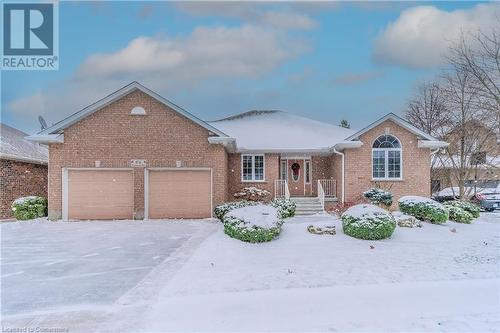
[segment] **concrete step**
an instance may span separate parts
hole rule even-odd
[[[296,210],[295,216],[308,216],[313,215],[324,212],[321,210],[318,211],[312,212],[297,212]]]

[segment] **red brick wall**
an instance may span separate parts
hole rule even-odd
[[[11,218],[12,216],[11,205],[14,200],[20,197],[33,195],[47,197],[47,165],[34,164],[22,162],[0,159],[0,219]]]
[[[417,136],[400,126],[389,120],[388,120],[364,134],[359,139],[364,143],[361,148],[345,150],[345,161],[346,201],[355,201],[361,197],[363,192],[374,186],[376,182],[381,184],[385,188],[392,186],[390,190],[393,194],[395,203],[401,196],[408,195],[430,196],[430,149],[417,148]],[[372,145],[374,140],[379,136],[384,134],[387,128],[390,134],[395,136],[401,141],[402,149],[402,180],[388,181],[372,181]]]
[[[227,154],[222,146],[208,143],[209,131],[167,107],[146,94],[136,90],[64,130],[64,144],[50,144],[49,151],[50,160],[49,169],[49,217],[53,219],[62,218],[62,167],[95,167],[95,160],[101,161],[101,168],[117,168],[130,167],[130,159],[146,159],[146,167],[175,167],[178,160],[182,162],[182,167],[210,167],[213,172],[213,192],[214,206],[227,200]],[[136,218],[142,218],[144,213],[144,167],[134,168],[135,203],[134,208]],[[134,106],[142,106],[148,115],[142,116],[129,115]]]
[[[271,194],[270,198],[274,198],[274,181],[279,178],[279,154],[265,154],[265,180],[262,182],[241,182],[241,154],[228,154],[228,200],[234,200],[234,193],[239,192],[239,190],[245,187],[255,187],[269,191]]]
[[[312,196],[317,196],[317,181],[320,179],[335,179],[333,172],[334,172],[334,164],[333,156],[311,156],[312,168]]]

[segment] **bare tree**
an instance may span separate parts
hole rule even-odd
[[[448,111],[446,108],[446,104],[444,91],[438,82],[424,82],[418,86],[415,94],[409,102],[407,109],[404,113],[406,118],[415,126],[432,135],[438,137],[442,136],[444,130],[449,124],[449,118]]]
[[[482,123],[483,117],[479,102],[479,92],[470,73],[459,67],[454,67],[448,73],[444,74],[446,102],[449,113],[450,130],[444,137],[450,144],[446,150],[445,157],[439,156],[447,165],[451,166],[451,170],[450,177],[454,178],[458,186],[458,196],[462,197],[469,193],[465,193],[465,182],[470,178],[472,170],[473,154],[481,151],[485,138],[481,137],[482,131],[476,130],[478,125]]]
[[[466,186],[467,181],[478,178],[478,169],[483,162],[482,156],[498,154],[498,147],[497,138],[500,128],[500,34],[498,30],[488,34],[480,32],[474,35],[463,35],[459,42],[452,45],[448,65],[439,79],[434,82],[428,82],[419,86],[415,95],[409,103],[404,115],[412,124],[440,139],[451,143],[447,149],[437,154],[435,160],[442,167],[447,169],[450,182],[458,185],[458,192],[453,194],[463,198],[470,196],[473,186]]]
[[[458,42],[453,44],[450,49],[449,63],[455,68],[468,72],[475,81],[477,85],[483,108],[491,112],[492,120],[498,121],[500,114],[500,20],[499,18],[497,27],[488,32],[479,31],[475,33],[462,34]]]

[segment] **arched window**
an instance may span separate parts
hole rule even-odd
[[[399,140],[395,137],[391,135],[382,135],[375,140],[372,146],[372,178],[377,180],[380,179],[402,179],[402,174],[401,145]]]

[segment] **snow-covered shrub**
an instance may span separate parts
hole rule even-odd
[[[292,217],[295,215],[296,206],[295,202],[289,199],[283,198],[276,198],[272,200],[271,205],[272,206],[278,209],[278,213],[280,218],[283,219],[287,218]]]
[[[12,203],[11,208],[13,212],[14,216],[17,220],[28,220],[36,218],[43,217],[47,216],[47,199],[43,197],[35,196],[29,196],[27,197],[22,197],[17,199]]]
[[[256,205],[233,209],[223,217],[224,231],[228,236],[242,241],[254,243],[265,242],[270,241],[278,237],[281,231],[281,227],[283,222],[278,215],[278,209],[269,205]]]
[[[263,201],[269,197],[270,193],[269,191],[262,189],[261,189],[254,187],[247,187],[243,188],[238,192],[234,194],[234,198],[252,201]]]
[[[374,240],[387,238],[391,236],[396,226],[396,223],[392,215],[383,209],[377,206],[369,204],[360,204],[352,207],[347,210],[341,216],[344,233],[350,236],[361,239],[370,240]]]
[[[443,205],[431,199],[423,197],[417,196],[405,196],[399,199],[399,208],[403,213],[411,215],[415,217],[420,220],[429,221],[435,224],[440,224],[444,223],[448,220],[449,216],[448,211]]]
[[[445,207],[448,209],[449,213],[449,219],[456,222],[469,224],[471,223],[473,219],[473,215],[469,212],[459,207],[448,205]]]
[[[219,205],[214,208],[214,216],[220,220],[222,220],[225,214],[230,211],[234,209],[259,204],[256,202],[249,201],[243,200],[239,201],[236,201],[224,203]]]
[[[455,200],[457,201],[448,201],[443,204],[447,207],[451,206],[460,208],[470,213],[473,217],[474,218],[478,218],[480,215],[480,207],[474,203],[467,201],[459,200]]]
[[[398,226],[403,227],[413,228],[416,227],[422,227],[422,222],[417,219],[413,216],[409,215],[407,215],[399,211],[393,211],[392,214]]]
[[[371,188],[370,190],[363,193],[363,196],[369,200],[372,204],[382,204],[386,206],[391,206],[393,201],[393,196],[391,192],[383,190],[384,189],[378,188]]]

